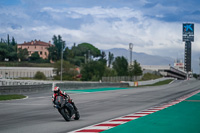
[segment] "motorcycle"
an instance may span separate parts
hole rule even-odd
[[[65,99],[61,96],[57,96],[56,98],[54,107],[58,109],[58,111],[63,117],[66,121],[70,121],[71,119],[78,120],[79,120],[80,116],[78,110],[75,110],[72,104],[68,102],[68,99]]]

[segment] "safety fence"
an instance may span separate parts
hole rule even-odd
[[[128,87],[129,85],[129,83],[108,83],[90,82],[52,82],[50,83],[34,85],[14,85],[0,86],[0,95],[9,94],[27,94],[32,93],[47,92],[51,92],[53,87],[56,86],[60,87],[62,90],[66,90],[83,89],[93,89],[97,88],[112,87]]]
[[[131,76],[133,77],[129,76],[116,76],[114,77],[102,77],[102,82],[115,82],[128,81],[136,81],[141,80],[142,76]]]
[[[4,86],[19,85],[32,85],[47,84],[52,83],[52,81],[48,81],[36,80],[20,80],[6,79],[0,79],[0,86]]]

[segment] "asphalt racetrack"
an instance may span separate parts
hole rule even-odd
[[[73,120],[67,123],[58,112],[57,110],[53,108],[51,97],[52,93],[34,94],[28,95],[29,98],[21,100],[3,101],[0,102],[0,132],[3,133],[53,133],[64,133],[78,129],[87,126],[125,115],[146,109],[156,105],[170,101],[192,92],[200,89],[200,82],[197,80],[190,81],[177,81],[169,85],[160,86],[152,87],[141,87],[130,89],[117,90],[105,91],[86,93],[71,93],[70,95],[79,109],[81,117],[80,120]]]

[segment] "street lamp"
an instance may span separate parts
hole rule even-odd
[[[85,65],[87,61],[86,60],[86,54],[84,54],[85,58]]]
[[[132,65],[132,54],[133,44],[131,43],[129,43],[130,56],[130,65]]]
[[[90,50],[88,50],[88,62],[90,62]]]
[[[62,82],[62,77],[63,65],[63,44],[60,45],[62,45],[61,48],[61,80]]]

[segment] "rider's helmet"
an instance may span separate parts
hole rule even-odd
[[[54,93],[56,93],[60,92],[60,88],[59,87],[55,87],[54,89]]]

